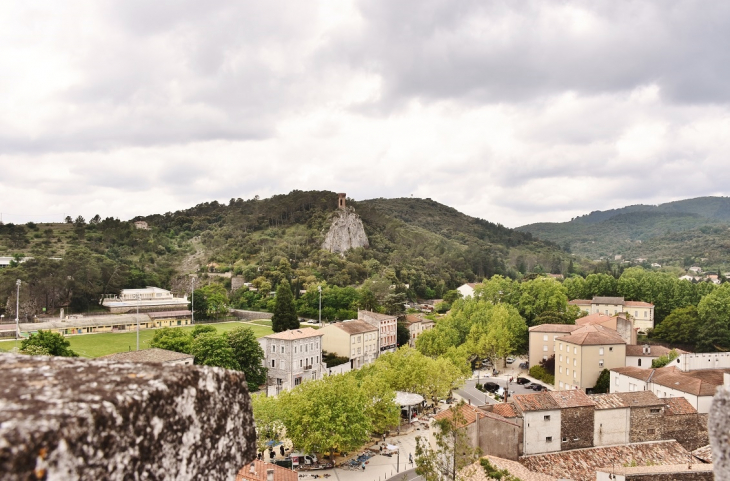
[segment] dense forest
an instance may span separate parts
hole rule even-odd
[[[237,307],[267,309],[271,300],[266,297],[284,278],[290,281],[298,298],[300,292],[322,285],[336,297],[352,300],[352,288],[366,286],[365,300],[359,300],[361,306],[385,305],[402,299],[439,298],[462,283],[476,281],[498,274],[515,279],[532,272],[590,271],[592,266],[573,260],[555,244],[534,239],[531,234],[519,232],[484,220],[470,217],[429,199],[376,199],[358,202],[348,199],[363,222],[370,246],[338,255],[320,249],[337,205],[337,193],[322,191],[297,191],[264,199],[231,199],[229,203],[207,202],[188,209],[124,221],[96,216],[88,221],[80,216],[60,224],[0,225],[0,254],[17,258],[10,267],[0,270],[0,308],[6,314],[14,313],[15,281],[21,279],[21,317],[56,313],[61,306],[74,312],[96,310],[102,295],[129,288],[153,285],[171,289],[178,295],[186,294],[188,273],[197,273],[206,283],[217,282],[230,289],[230,275],[240,276],[256,288],[256,293],[244,290],[232,299]],[[297,301],[311,316],[313,299],[311,295]],[[352,311],[353,301],[340,304],[332,309]],[[150,229],[135,229],[135,220],[146,220]]]

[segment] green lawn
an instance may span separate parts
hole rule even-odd
[[[70,343],[70,347],[81,356],[92,358],[114,353],[136,349],[136,331],[122,333],[108,333],[79,335],[66,337]],[[214,324],[205,324],[215,327],[219,333],[229,331],[238,326],[245,325],[252,328],[257,338],[273,333],[270,327],[234,321]],[[140,349],[148,348],[155,331],[150,329],[140,331]],[[9,351],[15,347],[15,341],[9,342],[0,342],[0,351]],[[192,330],[195,326],[185,326],[178,329]]]

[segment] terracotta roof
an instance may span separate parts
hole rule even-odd
[[[665,415],[674,415],[697,414],[697,410],[690,404],[688,400],[683,397],[673,397],[671,398],[662,398],[662,400],[665,404]]]
[[[712,473],[713,466],[702,463],[690,464],[685,463],[681,464],[671,464],[643,466],[618,466],[612,465],[597,469],[604,473],[613,473],[623,475],[632,475],[631,479],[637,479],[632,476],[643,475],[657,475],[657,479],[669,479],[668,475],[673,473],[682,476],[680,479],[687,479],[683,476],[689,472],[702,473]],[[638,479],[655,479],[642,476]],[[697,478],[701,480],[706,478]],[[673,477],[671,479],[678,479]]]
[[[559,337],[558,340],[572,344],[583,345],[597,345],[620,344],[626,344],[625,340],[615,330],[599,325],[590,324],[583,326],[573,332],[568,336]]]
[[[417,315],[411,314],[409,314],[405,316],[405,322],[409,324],[413,324],[421,322],[423,322],[425,319]]]
[[[558,410],[560,407],[550,394],[546,391],[537,393],[531,394],[516,394],[512,396],[512,400],[515,405],[521,412],[549,410]]]
[[[377,313],[371,311],[359,310],[358,313],[358,319],[366,321],[370,319],[376,321],[385,321],[390,320],[397,319],[397,316],[390,315]]]
[[[547,394],[550,395],[560,408],[568,408],[579,407],[594,406],[594,402],[581,390],[563,390],[559,391],[547,391]]]
[[[568,301],[568,304],[577,305],[589,305],[591,304],[591,300],[580,299],[576,299],[574,300]]]
[[[580,326],[592,324],[600,324],[607,321],[611,320],[612,316],[607,315],[599,313],[594,313],[578,319],[576,320],[576,324]]]
[[[312,328],[300,328],[302,329],[289,330],[276,333],[265,336],[265,338],[271,339],[284,340],[294,340],[322,336],[323,334]]]
[[[634,367],[614,368],[610,370],[645,382],[649,380],[653,383],[697,396],[714,396],[717,387],[723,384],[723,373],[730,373],[730,369],[710,369],[686,372],[681,371],[674,366],[669,366],[657,369],[645,369]]]
[[[560,324],[540,324],[542,325],[533,326],[529,328],[529,332],[552,332],[569,333],[575,331],[581,327],[576,325]]]
[[[597,394],[589,395],[591,400],[595,403],[596,409],[610,409],[655,406],[665,404],[650,391],[635,391],[637,392]]]
[[[593,297],[591,304],[600,304],[619,305],[623,305],[625,302],[623,297]]]
[[[624,304],[625,307],[654,307],[654,305],[650,303],[639,301],[625,301]]]
[[[516,410],[514,405],[511,401],[507,403],[498,403],[493,405],[492,412],[506,418],[511,418],[520,417]]]
[[[340,329],[345,332],[349,334],[358,334],[368,332],[377,332],[377,328],[376,328],[364,321],[358,320],[352,320],[344,322],[339,322],[332,324],[332,326]]]
[[[273,481],[298,481],[298,472],[273,464],[263,462],[265,461],[255,460],[241,468],[236,477],[236,481],[267,481],[267,470],[273,470]],[[250,473],[250,467],[252,463],[254,466],[254,473]]]
[[[529,470],[518,462],[492,456],[483,456],[496,468],[500,470],[507,470],[513,476],[523,481],[557,481],[557,478],[542,473],[534,472]],[[459,473],[459,479],[466,481],[491,481],[492,479],[487,476],[479,461],[462,469]]]
[[[649,369],[632,366],[622,367],[614,368],[610,369],[610,371],[625,375],[639,380],[646,381],[651,377],[653,370]]]
[[[674,440],[571,450],[554,453],[526,456],[520,457],[520,462],[529,470],[543,473],[563,479],[570,479],[576,481],[596,480],[595,471],[600,468],[615,466],[620,466],[634,462],[640,465],[654,464],[658,465],[686,463],[690,457],[690,453]]]
[[[692,451],[693,456],[698,459],[702,460],[704,462],[708,463],[712,463],[712,445],[707,445]]]
[[[458,406],[462,417],[463,417],[465,422],[459,427],[462,427],[474,423],[478,415],[480,419],[485,417],[485,413],[473,406],[466,404],[462,404]],[[447,419],[451,419],[453,414],[452,411],[453,408],[449,408],[444,410],[439,413],[433,418],[434,420]]]
[[[194,359],[193,355],[157,348],[150,348],[137,351],[131,351],[112,354],[99,357],[98,359],[110,360],[124,362],[136,362],[145,363],[152,362],[161,363],[187,359]]]
[[[643,354],[643,345],[627,345],[626,350],[626,356],[645,357],[658,357],[663,355],[667,355],[672,349],[663,346],[657,345],[650,345],[650,354]],[[678,349],[674,349],[680,354],[686,353],[688,352]]]

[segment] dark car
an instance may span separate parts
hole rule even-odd
[[[483,386],[485,391],[491,392],[492,393],[497,392],[500,388],[500,387],[497,383],[491,382],[485,382]]]
[[[530,382],[530,380],[526,378],[522,377],[517,377],[516,382],[517,384],[522,385],[529,384]]]
[[[539,384],[535,384],[531,386],[531,390],[532,389],[539,392],[547,389],[546,387]]]

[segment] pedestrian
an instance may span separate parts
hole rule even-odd
[[[362,471],[365,471],[365,462],[362,462],[361,468],[362,466]]]
[[[413,462],[412,453],[409,453],[409,464],[413,465]]]
[[[383,446],[381,443],[380,448],[380,452],[382,455],[383,450]]]

